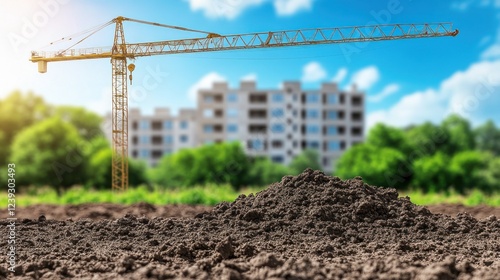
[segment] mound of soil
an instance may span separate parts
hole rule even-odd
[[[396,190],[373,187],[363,183],[361,178],[344,181],[317,171],[307,170],[298,176],[288,176],[256,195],[241,196],[232,203],[221,203],[211,210],[198,215],[194,218],[151,218],[128,215],[115,220],[44,221],[25,219],[18,224],[17,254],[20,261],[15,276],[46,279],[73,277],[81,279],[327,279],[497,279],[500,274],[500,222],[494,216],[479,221],[467,214],[460,214],[455,217],[432,213],[425,208],[412,204],[408,198],[399,198]],[[2,265],[0,277],[8,277],[8,271]],[[2,234],[6,237],[6,222],[2,222]],[[6,263],[6,256],[2,253],[0,262]]]

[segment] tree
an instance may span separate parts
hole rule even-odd
[[[247,185],[262,186],[268,185],[275,182],[279,182],[283,176],[290,175],[291,173],[289,168],[281,164],[274,163],[266,157],[260,157],[252,159]]]
[[[234,187],[238,188],[245,185],[249,168],[249,163],[248,159],[239,143],[218,143],[220,144],[208,145],[193,149],[183,149],[174,154],[164,157],[156,168],[151,173],[152,181],[166,187],[175,187],[201,185],[209,183],[224,184],[230,184]]]
[[[477,149],[484,151],[488,151],[492,153],[497,156],[500,156],[500,129],[497,129],[493,121],[489,120],[484,124],[474,130],[475,140],[476,145]]]
[[[61,119],[70,123],[75,127],[76,127],[80,135],[85,139],[90,139],[97,136],[102,135],[101,125],[103,120],[100,116],[96,114],[81,107],[69,106],[59,106],[55,108],[54,115],[61,118]]]
[[[376,147],[383,148],[392,148],[402,152],[406,154],[410,151],[410,147],[407,140],[406,136],[403,130],[380,123],[371,128],[367,137],[366,143],[370,144]]]
[[[491,192],[499,192],[500,190],[500,157],[496,157],[491,159],[488,163],[488,167],[484,170],[481,172],[480,176],[482,176],[485,180],[488,187],[484,190]]]
[[[412,182],[412,186],[420,189],[426,192],[437,192],[446,191],[452,183],[452,177],[449,171],[448,167],[450,159],[447,155],[442,152],[437,152],[436,154],[418,159],[413,163],[414,174]]]
[[[319,160],[319,155],[317,151],[312,149],[307,149],[293,159],[289,166],[292,173],[294,174],[298,174],[302,173],[305,169],[310,168],[314,170],[321,170],[321,166]]]
[[[112,171],[111,160],[112,162],[112,151],[108,146],[95,152],[90,158],[87,173],[89,174],[88,178],[87,185],[100,189],[111,189]],[[132,186],[137,186],[143,184],[148,184],[146,173],[146,165],[144,162],[128,158],[129,168],[129,184]]]
[[[0,130],[1,134],[0,157],[0,165],[4,166],[11,153],[10,146],[15,136],[24,129],[36,122],[46,118],[49,114],[48,107],[42,98],[31,93],[23,94],[19,91],[15,91],[9,95],[4,99],[0,101]]]
[[[57,118],[50,118],[41,122],[37,123],[22,131],[16,136],[12,145],[12,153],[10,161],[16,164],[18,174],[17,178],[24,184],[43,185],[49,185],[57,188],[58,192],[62,192],[62,188],[85,182],[85,159],[82,154],[78,151],[78,146],[82,141],[76,129],[72,125]]]
[[[410,161],[412,162],[420,158],[427,156],[432,156],[437,152],[443,149],[445,145],[447,145],[450,136],[444,129],[429,122],[409,128],[406,132],[406,138],[410,147],[410,151],[407,155]]]
[[[452,179],[452,185],[458,192],[463,193],[469,189],[478,188],[484,190],[488,190],[490,187],[484,174],[484,170],[488,169],[488,164],[492,159],[491,154],[477,151],[466,151],[455,154],[451,160],[449,168]]]
[[[452,156],[456,153],[460,152],[474,149],[474,135],[472,131],[470,123],[465,119],[455,114],[449,116],[442,122],[441,127],[449,136],[446,145],[444,145],[443,150],[447,155]]]
[[[366,143],[356,145],[345,152],[338,161],[334,174],[344,179],[352,178],[360,175],[366,183],[378,186],[384,186],[400,188],[405,188],[407,184],[408,179],[400,174],[400,168],[404,167],[404,155],[396,149],[390,148],[383,148],[377,147]]]

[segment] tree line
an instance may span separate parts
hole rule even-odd
[[[405,189],[409,188],[420,189],[426,192],[446,192],[452,190],[462,193],[474,188],[480,189],[487,192],[500,191],[500,131],[491,120],[473,129],[469,121],[457,115],[451,115],[438,124],[428,122],[401,129],[382,124],[375,125],[369,132],[365,142],[349,149],[338,161],[336,175],[345,178],[360,176],[369,184]]]
[[[332,174],[345,178],[360,176],[369,184],[405,189],[412,188],[438,192],[453,189],[460,192],[473,188],[489,191],[500,190],[500,130],[490,121],[474,129],[468,120],[452,114],[440,124],[426,123],[401,129],[381,124],[376,125],[369,131],[366,141],[347,150],[337,162]],[[73,185],[81,185],[101,189],[110,188],[112,148],[101,130],[102,118],[94,113],[79,107],[69,106],[55,106],[48,104],[40,97],[30,93],[14,92],[0,102],[0,179],[6,183],[6,163],[16,163],[16,182],[18,186],[52,186],[60,192]],[[244,186],[262,186],[278,181],[285,175],[295,175],[307,168],[320,169],[319,156],[315,150],[306,150],[298,156],[287,166],[275,163],[264,157],[247,156],[239,143],[221,143],[186,149],[164,156],[156,167],[149,169],[143,161],[129,159],[129,181],[132,186],[143,184],[172,188],[211,184],[229,184],[238,189]]]

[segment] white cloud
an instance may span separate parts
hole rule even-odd
[[[256,73],[250,73],[240,78],[241,81],[257,81],[258,77]]]
[[[311,62],[304,66],[303,70],[302,81],[305,82],[316,82],[326,78],[327,74],[326,70],[324,69],[320,63],[316,62]]]
[[[372,96],[369,96],[368,99],[371,102],[379,102],[393,94],[399,91],[400,87],[398,84],[392,83],[384,87],[384,89],[379,93]]]
[[[481,58],[484,59],[491,59],[500,58],[500,43],[497,43],[489,47],[481,54]]]
[[[497,107],[500,102],[500,60],[495,61],[483,61],[472,64],[469,68],[464,71],[458,71],[442,82],[438,89],[429,89],[406,95],[400,101],[390,108],[386,110],[381,110],[373,112],[368,115],[368,128],[378,122],[382,122],[397,126],[405,126],[411,124],[418,124],[427,121],[438,122],[451,113],[457,113],[471,120],[473,124],[478,124],[483,122],[488,119],[492,119],[500,124],[500,115]]]
[[[212,88],[214,82],[223,82],[227,80],[225,77],[216,72],[210,72],[204,76],[189,88],[188,94],[189,98],[193,101],[196,101],[197,99],[198,90],[203,89],[208,89]]]
[[[207,18],[225,18],[231,20],[236,18],[240,15],[247,9],[271,2],[271,0],[183,0],[189,3],[190,9],[193,11],[202,11]],[[311,9],[314,0],[272,0],[275,9],[275,13],[280,16],[290,16],[302,11]]]
[[[350,84],[356,84],[359,90],[367,90],[371,88],[380,78],[379,69],[375,66],[369,66],[367,67],[362,69],[357,72],[352,76]]]
[[[244,10],[254,6],[258,6],[265,2],[265,0],[184,0],[188,2],[192,11],[203,11],[206,17],[211,18],[220,18],[233,19],[239,16]]]
[[[336,83],[340,83],[344,80],[348,73],[348,70],[345,68],[340,68],[337,72],[332,81]]]
[[[500,0],[459,0],[461,1],[456,1],[451,4],[451,8],[462,11],[466,11],[470,6],[474,5],[478,5],[484,7],[489,7],[491,6],[495,8],[500,8]]]
[[[288,16],[293,15],[299,12],[300,11],[306,10],[310,10],[312,8],[313,0],[274,0],[274,6],[277,14],[281,16]]]

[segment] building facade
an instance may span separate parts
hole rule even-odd
[[[151,165],[157,164],[159,159],[166,154],[172,153],[180,149],[227,141],[239,141],[243,146],[247,154],[255,156],[266,156],[276,163],[288,164],[305,149],[315,149],[320,156],[320,163],[325,171],[332,171],[336,161],[347,148],[364,140],[365,114],[365,96],[354,87],[349,92],[341,90],[333,83],[324,83],[319,90],[304,90],[299,82],[284,82],[282,89],[259,90],[254,82],[241,82],[239,89],[230,89],[227,83],[214,83],[211,89],[205,89],[198,91],[197,108],[181,110],[177,116],[171,116],[169,109],[157,109],[152,116],[144,116],[136,109],[132,109],[129,114],[129,152],[132,157],[145,160]]]

